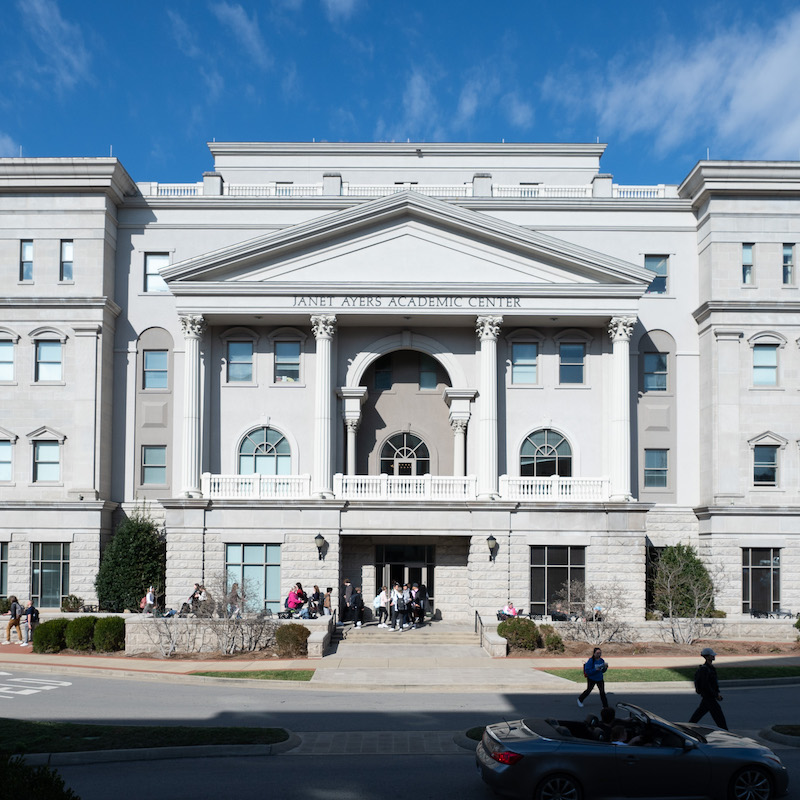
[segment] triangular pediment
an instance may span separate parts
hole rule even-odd
[[[283,284],[298,286],[332,283],[366,286],[420,284],[456,286],[490,285],[495,286],[614,286],[644,290],[653,276],[639,266],[482,214],[412,192],[403,192],[350,208],[181,262],[164,269],[163,274],[173,292],[181,295],[199,284],[216,284],[220,292],[246,284],[251,288],[263,285],[265,290]]]

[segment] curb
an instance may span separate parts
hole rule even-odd
[[[458,746],[466,750],[473,752],[475,751],[479,742],[468,737],[467,737],[465,732],[456,732],[453,737],[453,742]]]
[[[131,749],[88,751],[81,752],[22,754],[26,764],[33,766],[47,766],[52,767],[122,762],[148,761],[197,758],[242,757],[263,757],[277,755],[295,748],[301,744],[300,736],[287,730],[289,735],[286,741],[270,745],[203,745],[190,747],[135,748]]]
[[[771,728],[768,728],[763,730],[759,731],[759,737],[769,741],[797,748],[800,748],[800,737],[778,733]]]

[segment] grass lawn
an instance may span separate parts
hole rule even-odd
[[[653,668],[610,668],[605,677],[605,683],[628,682],[692,681],[697,667]],[[800,666],[748,666],[744,667],[717,667],[718,680],[800,677]],[[581,668],[554,668],[543,671],[579,683],[586,682]]]
[[[204,671],[189,673],[195,675],[209,677],[217,677],[237,679],[270,680],[293,681],[310,681],[314,674],[314,670],[255,670],[251,671]]]
[[[11,753],[52,753],[156,747],[239,744],[274,744],[288,739],[288,734],[283,728],[267,728],[179,726],[135,726],[97,725],[55,722],[32,722],[13,719],[0,718],[0,752]]]

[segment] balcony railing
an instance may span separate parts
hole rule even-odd
[[[522,184],[518,185],[492,185],[492,197],[511,198],[579,198],[592,197],[592,185],[553,185],[537,184],[527,185]]]
[[[401,477],[335,474],[332,491],[337,499],[359,501],[427,501],[436,502],[475,501],[477,497],[477,480],[475,476],[458,477],[429,475]],[[606,502],[609,498],[609,481],[605,478],[582,478],[548,477],[542,478],[501,476],[499,480],[499,495],[502,500],[525,503],[566,502]],[[249,500],[292,499],[307,499],[311,497],[311,475],[276,476],[256,475],[220,475],[204,473],[202,477],[202,492],[204,497],[211,499],[242,499]]]

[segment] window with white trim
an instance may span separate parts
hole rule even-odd
[[[160,273],[160,269],[168,266],[170,262],[170,256],[166,253],[146,253],[144,257],[145,262],[144,277],[144,292],[149,293],[169,292],[167,285]]]
[[[33,441],[33,483],[56,483],[61,481],[61,444],[57,441]]]
[[[60,608],[63,599],[70,594],[69,587],[70,543],[52,542],[32,542],[31,547],[31,594],[36,606],[42,608]]]
[[[252,341],[227,341],[227,382],[232,383],[238,382],[245,383],[253,383],[253,366],[254,346]]]
[[[559,384],[584,384],[584,374],[586,346],[583,342],[564,342],[559,345]]]
[[[235,582],[239,585],[240,596],[244,597],[245,611],[254,613],[266,610],[276,613],[283,610],[281,599],[281,546],[277,544],[246,544],[233,543],[225,545],[227,586],[229,592]]]
[[[644,480],[644,488],[668,488],[668,449],[645,449]]]
[[[274,383],[291,383],[300,381],[300,367],[301,345],[301,341],[284,341],[276,340],[274,343]]]
[[[14,366],[15,344],[12,340],[0,340],[0,382],[12,382],[14,379]]]
[[[646,269],[655,274],[646,292],[648,294],[665,294],[667,291],[668,270],[669,256],[665,255],[644,255],[644,265]]]
[[[668,353],[653,352],[655,353],[643,353],[644,374],[643,379],[643,389],[646,393],[655,391],[666,392],[668,387]]]
[[[753,482],[754,486],[778,486],[778,457],[779,447],[776,445],[754,445],[753,448],[754,467],[753,472]]]
[[[570,445],[566,438],[560,433],[551,429],[540,429],[527,436],[523,443],[520,454],[520,476],[525,477],[572,477],[572,453]]]
[[[778,385],[778,353],[779,345],[770,343],[753,344],[753,386],[758,387],[772,387]]]
[[[271,476],[291,474],[291,448],[285,437],[275,429],[267,427],[261,427],[250,432],[243,440],[239,448],[238,458],[239,474],[244,475],[257,474]]]
[[[33,282],[33,240],[22,240],[20,244],[20,263],[19,280],[22,282]]]
[[[539,383],[537,373],[539,349],[538,342],[511,342],[511,385],[530,385]]]
[[[781,548],[742,548],[742,613],[760,612],[769,613],[779,610],[781,601],[780,582]]]
[[[754,282],[754,263],[753,258],[754,244],[750,243],[744,243],[742,246],[742,285],[752,285]]]
[[[169,375],[168,371],[169,355],[167,350],[145,350],[143,353],[143,375],[142,388],[148,390],[159,390],[168,389]]]
[[[35,344],[36,361],[35,366],[35,382],[48,382],[61,381],[63,373],[62,366],[62,344],[60,341],[42,340],[37,340]]]
[[[13,455],[12,443],[10,440],[0,440],[0,482],[11,482],[13,478],[13,470],[12,453]]]
[[[794,258],[795,246],[792,244],[783,244],[782,259],[782,281],[783,285],[794,285]]]
[[[142,445],[142,472],[141,483],[143,486],[148,485],[154,485],[163,486],[167,484],[167,449],[165,445]]]
[[[420,390],[435,390],[438,386],[438,362],[431,356],[425,353],[419,353],[419,375],[418,384]]]
[[[73,255],[74,245],[73,240],[61,240],[60,268],[60,281],[67,282],[73,281]]]
[[[585,547],[576,546],[532,545],[530,549],[530,613],[537,614],[568,613],[571,606],[582,604],[584,599],[585,573]]]

